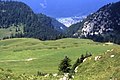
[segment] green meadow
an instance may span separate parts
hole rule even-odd
[[[112,75],[110,75],[111,73],[116,76],[118,77],[120,74],[120,73],[116,73],[120,70],[119,64],[120,66],[120,63],[116,63],[119,62],[120,58],[120,57],[117,57],[113,59],[108,57],[107,55],[111,56],[110,55],[111,53],[106,54],[107,51],[112,49],[116,51],[117,52],[112,52],[115,54],[119,56],[120,56],[119,51],[120,53],[120,46],[115,44],[107,43],[103,43],[93,42],[92,40],[84,39],[75,39],[69,38],[52,41],[41,41],[37,39],[27,38],[13,38],[15,39],[11,39],[1,40],[0,43],[0,75],[1,73],[3,79],[7,79],[5,78],[3,78],[3,74],[12,75],[8,73],[10,71],[14,72],[15,76],[25,73],[27,75],[37,75],[37,72],[50,73],[54,74],[57,73],[58,73],[58,66],[63,58],[66,56],[67,56],[72,60],[71,63],[73,65],[75,63],[76,59],[80,57],[83,53],[84,55],[87,53],[92,53],[92,58],[91,60],[87,60],[84,64],[83,62],[78,69],[78,72],[73,76],[75,76],[74,80],[80,80],[78,79],[85,80],[95,80],[100,77],[104,77],[99,80],[107,80]],[[35,80],[58,80],[58,78],[52,78],[48,77],[48,78],[41,77],[37,77],[37,79]],[[96,62],[94,61],[94,57],[100,55],[104,56],[101,61]],[[108,70],[106,69],[110,67],[111,71],[110,73]],[[112,65],[112,68],[109,66],[110,65]],[[109,75],[108,77],[106,77],[104,76]],[[106,72],[105,75],[104,74],[103,76],[104,72]],[[117,65],[117,67],[115,66],[113,65]],[[4,72],[7,70],[8,72]],[[26,80],[28,79],[24,79],[22,80]],[[30,79],[28,80],[32,80],[34,79]],[[1,70],[4,69],[5,71]],[[100,73],[98,72],[103,71]],[[110,61],[109,62],[109,63],[106,62]],[[15,78],[16,80],[18,79],[16,78]],[[113,73],[115,72],[116,74]],[[100,74],[95,74],[98,73]]]
[[[86,54],[86,52],[90,52],[91,53],[95,56],[95,55],[102,54],[108,50],[114,48],[119,47],[119,46],[114,44],[110,45],[104,43],[100,43],[94,42],[90,40],[86,39],[74,39],[70,38],[57,40],[53,41],[41,41],[36,39],[24,38],[15,38],[13,39],[1,40],[0,43],[0,67],[5,69],[9,69],[16,73],[16,74],[20,74],[24,73],[29,74],[36,74],[37,72],[38,71],[48,73],[57,73],[58,71],[58,66],[61,60],[66,56],[67,56],[72,60],[71,64],[73,64],[76,60],[77,58],[81,56],[81,54]]]

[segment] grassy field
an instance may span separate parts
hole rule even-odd
[[[119,46],[115,44],[109,44],[93,42],[93,41],[85,39],[74,39],[70,38],[57,40],[53,41],[41,41],[36,39],[24,38],[13,38],[15,39],[1,40],[0,43],[0,67],[6,70],[8,69],[12,70],[15,74],[19,75],[20,74],[25,73],[29,75],[35,75],[37,72],[38,71],[46,73],[57,73],[58,71],[58,66],[61,60],[66,56],[68,56],[72,61],[71,63],[73,64],[76,60],[77,58],[81,56],[81,54],[86,54],[86,52],[90,52],[94,55],[93,56],[101,55],[103,54],[108,50],[120,48],[120,46]],[[79,72],[78,74],[75,78],[75,80],[77,80],[79,79]],[[82,64],[86,66],[88,63],[84,64]],[[90,80],[88,79],[83,79],[86,80]],[[79,71],[81,72],[81,68]],[[82,76],[83,74],[80,73]],[[91,65],[88,66],[91,67]],[[83,66],[82,66],[83,68],[85,67]],[[95,80],[97,78],[93,79]],[[83,80],[82,77],[81,79]],[[48,80],[47,78],[46,80]]]

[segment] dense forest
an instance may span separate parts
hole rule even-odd
[[[35,14],[30,7],[25,4],[21,2],[15,1],[0,1],[0,29],[5,29],[9,28],[14,25],[16,28],[16,29],[20,29],[18,28],[22,23],[23,29],[23,31],[19,31],[19,32],[19,33],[14,34],[14,36],[12,33],[10,37],[12,38],[13,37],[22,37],[37,38],[41,40],[43,40],[56,39],[61,38],[64,33],[64,32],[54,29],[58,26],[53,25],[52,20],[52,18],[45,16],[47,15],[41,14]],[[7,37],[8,39],[8,36],[4,36]],[[66,27],[63,25],[62,25],[62,26]],[[18,31],[18,30],[15,31],[18,32]],[[57,23],[59,23],[58,21]]]

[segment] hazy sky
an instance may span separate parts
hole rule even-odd
[[[120,0],[19,0],[26,3],[27,4],[33,9],[35,13],[43,13],[50,16],[55,17],[65,17],[69,16],[82,15],[91,13],[97,10],[104,5],[109,3],[114,2],[120,1]]]

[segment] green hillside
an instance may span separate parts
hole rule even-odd
[[[75,75],[75,76],[74,80],[120,80],[120,48],[116,49],[114,51],[114,48],[112,52],[112,50],[104,53],[105,54],[99,55],[97,55],[102,57],[98,60],[96,62],[95,60],[95,56],[92,57],[87,59],[84,63],[79,66],[78,71]]]
[[[1,40],[0,43],[0,67],[6,70],[9,69],[11,70],[17,75],[24,73],[28,74],[29,75],[36,75],[38,71],[46,73],[57,73],[58,71],[58,66],[61,60],[66,56],[68,56],[72,61],[72,65],[76,60],[77,58],[81,56],[81,54],[86,54],[86,52],[90,52],[94,55],[92,56],[102,55],[108,50],[119,48],[119,46],[114,44],[109,44],[93,42],[93,41],[85,39],[71,39],[73,38],[62,39],[54,41],[41,41],[36,39],[24,38],[13,38],[15,39]],[[89,66],[90,68],[92,64],[87,63],[81,65],[83,69],[84,67],[85,69],[87,64],[87,69]],[[78,74],[77,72],[75,79],[76,80],[80,79],[79,78],[79,72]],[[98,66],[99,65],[103,65],[101,61],[100,64],[98,62]],[[94,64],[94,61],[89,62]],[[114,64],[110,63],[113,65],[115,65]],[[83,74],[80,73],[82,76]],[[116,60],[118,59],[117,57]],[[117,65],[120,63],[116,64]],[[85,67],[83,66],[84,65],[85,65]],[[80,70],[81,72],[81,67]],[[114,61],[112,62],[114,63]],[[94,66],[96,66],[95,64]],[[90,77],[89,75],[88,77]]]
[[[60,23],[56,20],[55,21],[55,18],[53,22],[53,18],[47,16],[41,13],[37,14],[33,12],[31,8],[26,4],[22,2],[16,1],[2,1],[0,0],[0,39],[4,39],[8,38],[7,39],[12,37],[13,39],[13,37],[20,38],[36,38],[42,40],[52,40],[59,39],[63,37],[65,32],[67,28],[67,27]],[[64,29],[61,29],[62,28]]]

